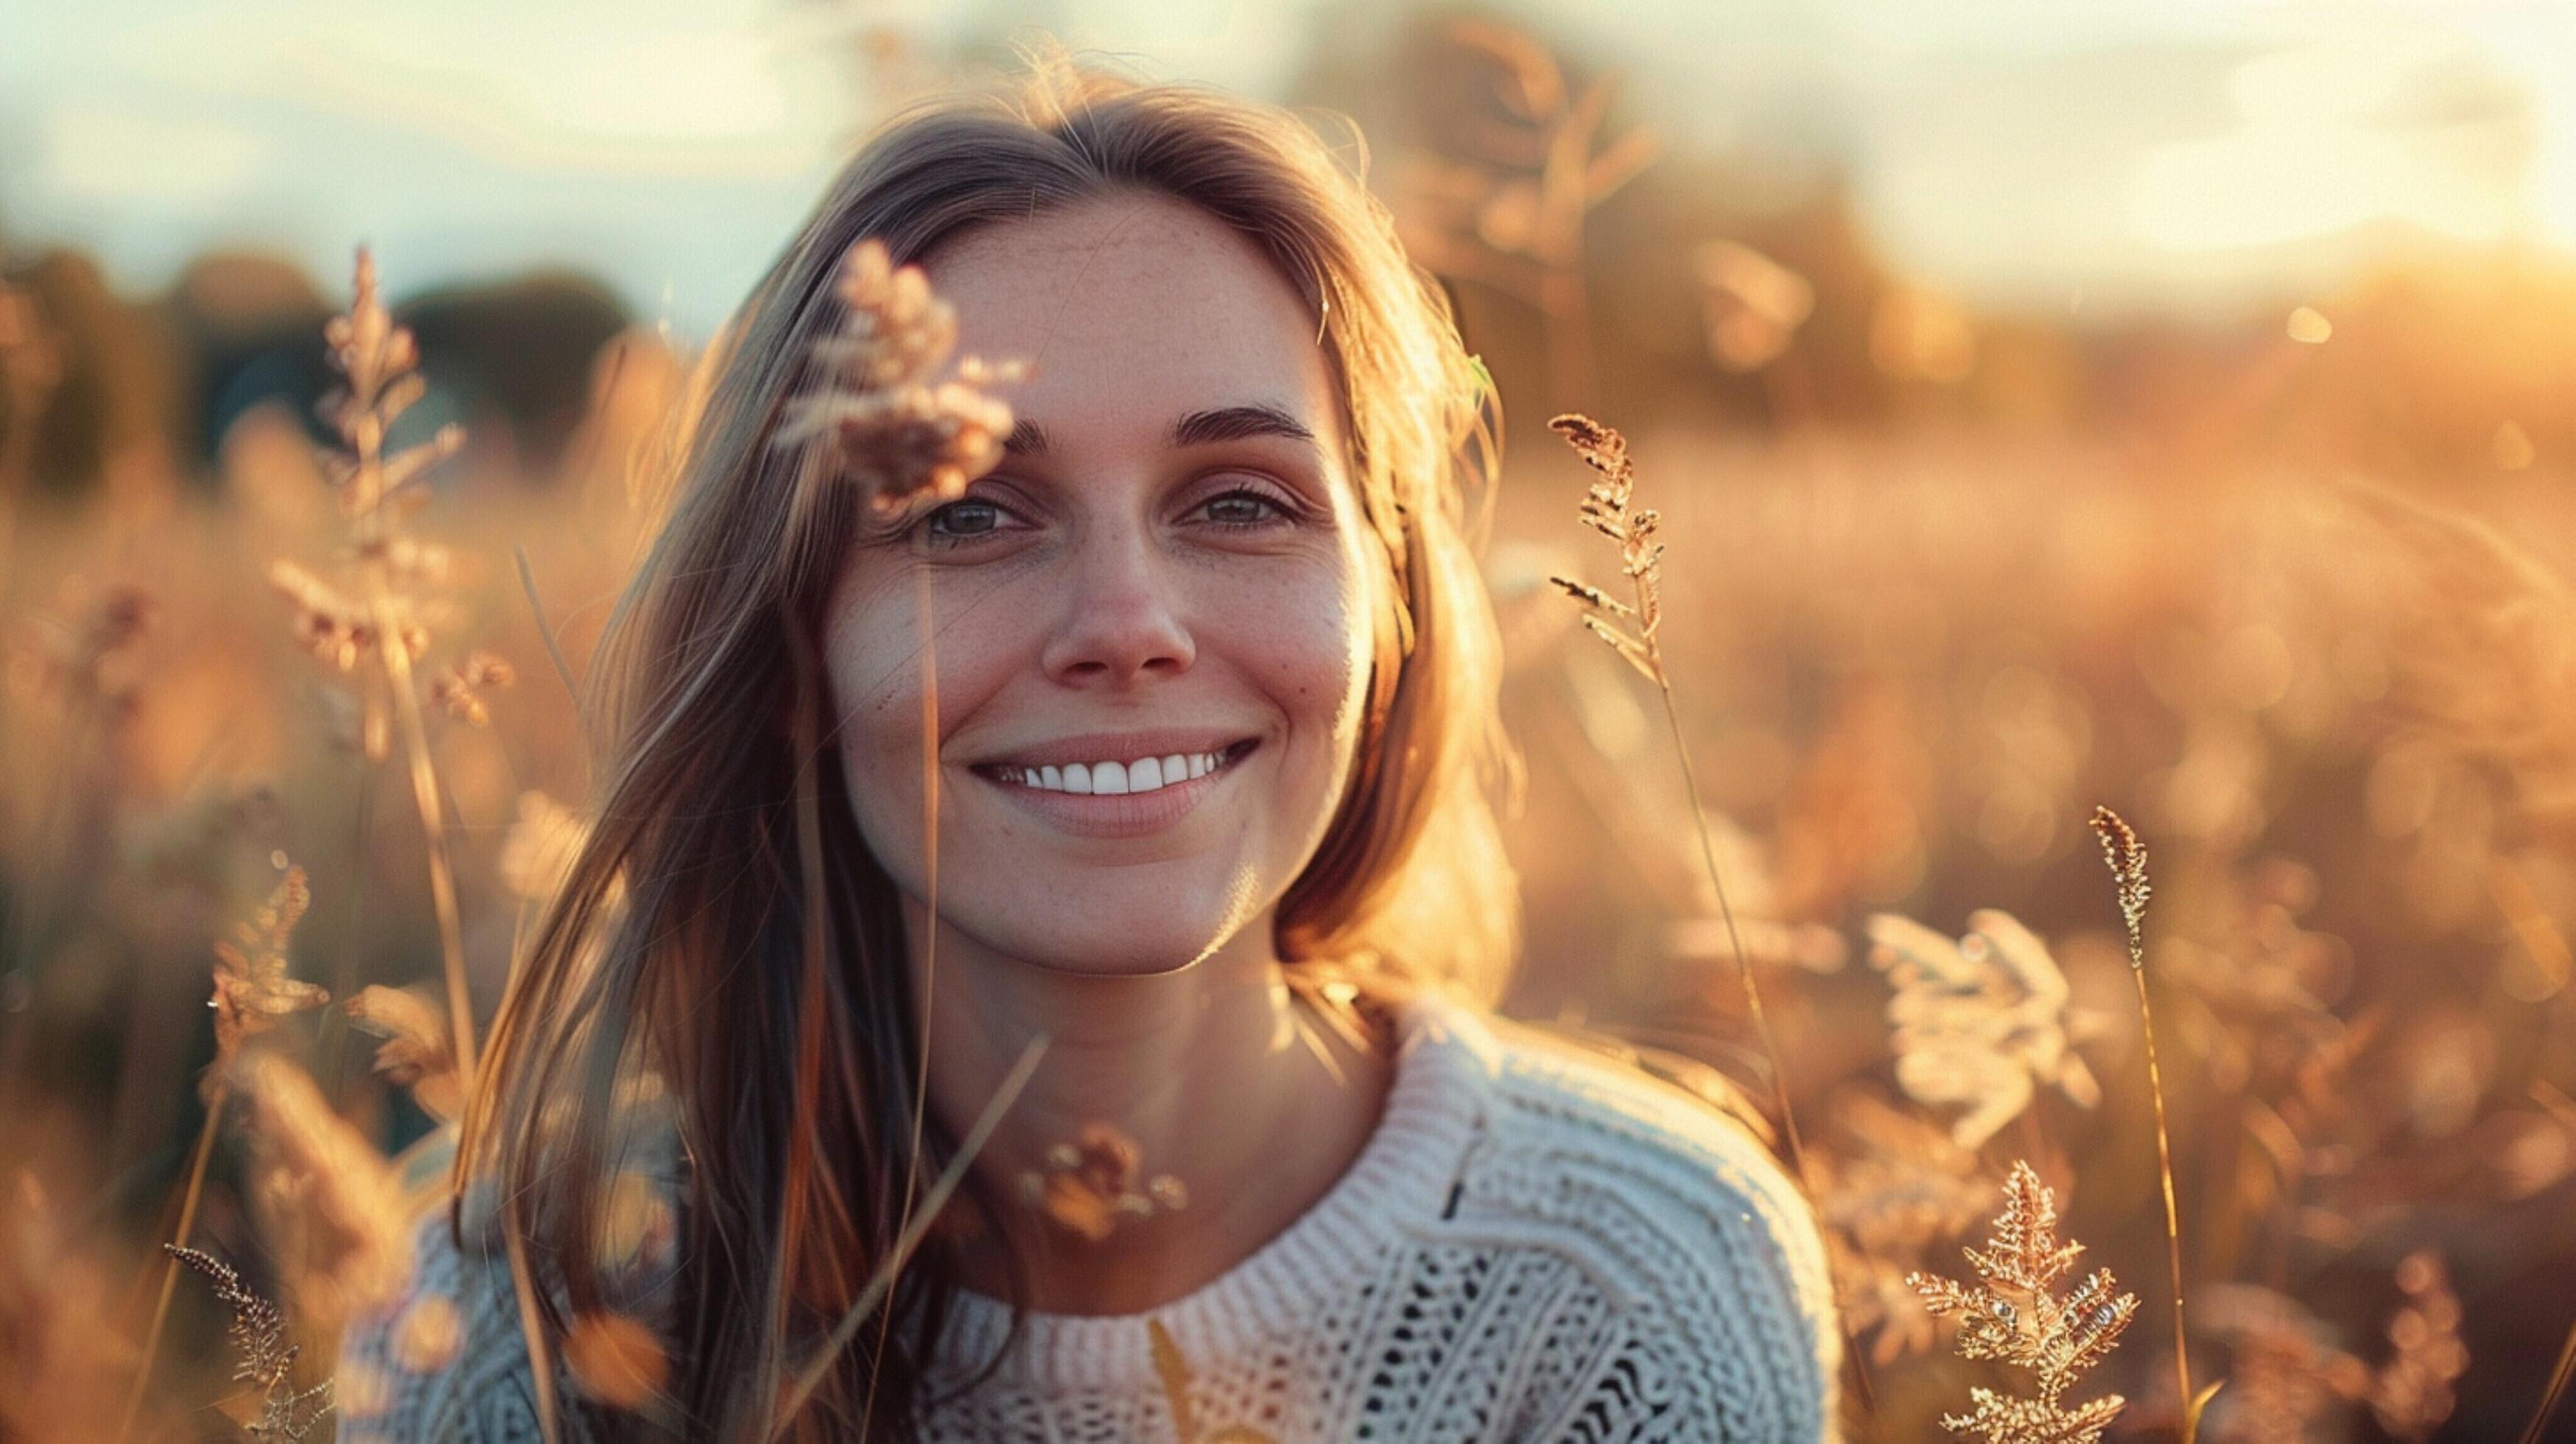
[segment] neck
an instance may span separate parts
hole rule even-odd
[[[974,1125],[1034,1036],[1050,1039],[1042,1060],[970,1167],[1004,1204],[1005,1239],[971,1238],[960,1247],[966,1285],[992,1297],[1007,1293],[1004,1247],[1016,1252],[1026,1272],[1028,1306],[1043,1312],[1098,1315],[1142,1312],[1183,1296],[1230,1269],[1281,1231],[1339,1179],[1375,1129],[1393,1073],[1386,1039],[1356,1049],[1294,995],[1270,943],[1272,919],[1265,913],[1213,954],[1173,971],[1121,977],[1068,973],[992,952],[939,923],[935,959],[919,941],[911,947],[915,999],[928,999],[929,1106],[957,1137]],[[1089,1148],[1085,1167],[1063,1170],[1065,1147],[1114,1136],[1132,1150],[1133,1170],[1121,1180],[1117,1148]],[[907,937],[926,939],[932,920],[907,900]],[[1033,1179],[1043,1201],[1025,1203]]]

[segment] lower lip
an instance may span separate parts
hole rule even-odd
[[[1194,810],[1204,798],[1258,752],[1257,745],[1218,770],[1144,793],[1114,794],[1078,794],[1028,786],[973,773],[981,781],[1065,832],[1087,837],[1115,839],[1147,835],[1173,825]]]

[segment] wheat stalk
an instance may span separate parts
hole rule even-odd
[[[237,942],[219,940],[214,946],[217,960],[209,1006],[215,1013],[216,1057],[204,1080],[206,1114],[196,1141],[175,1230],[173,1261],[166,1268],[117,1437],[129,1438],[145,1396],[174,1294],[182,1248],[192,1232],[214,1140],[231,1090],[232,1072],[245,1042],[293,1013],[321,1006],[330,996],[324,989],[288,976],[288,952],[292,935],[311,902],[304,870],[290,866],[255,918],[237,927]]]
[[[1574,579],[1554,575],[1549,579],[1581,607],[1584,625],[1655,687],[1682,775],[1684,804],[1692,820],[1703,866],[1718,905],[1752,1024],[1768,1065],[1775,1106],[1797,1184],[1810,1198],[1815,1184],[1791,1101],[1787,1073],[1727,896],[1660,642],[1662,613],[1660,562],[1664,551],[1658,510],[1633,506],[1634,474],[1623,434],[1579,412],[1552,417],[1550,424],[1598,475],[1580,506],[1581,521],[1619,546],[1621,573],[1628,579],[1632,601],[1624,601]],[[1875,1411],[1874,1393],[1845,1312],[1837,1308],[1838,1322],[1864,1409]]]
[[[1550,579],[1582,608],[1582,623],[1656,688],[1684,778],[1684,803],[1692,818],[1705,871],[1718,903],[1752,1022],[1768,1064],[1776,1108],[1801,1187],[1809,1182],[1803,1140],[1791,1107],[1785,1066],[1769,1024],[1754,973],[1742,945],[1717,860],[1659,638],[1661,622],[1660,561],[1665,549],[1659,535],[1660,515],[1655,509],[1634,507],[1634,472],[1622,433],[1580,413],[1565,413],[1548,423],[1598,475],[1580,506],[1581,522],[1616,543],[1633,600],[1627,601],[1565,576]]]
[[[348,382],[333,415],[348,448],[346,505],[365,590],[364,604],[403,739],[415,805],[427,839],[433,904],[440,931],[452,1037],[461,1077],[473,1077],[477,1049],[462,950],[462,929],[438,781],[413,674],[413,659],[426,639],[395,592],[389,557],[403,513],[427,497],[416,485],[429,466],[461,448],[462,428],[445,426],[429,440],[386,457],[383,447],[391,422],[426,390],[413,371],[418,351],[408,329],[394,324],[378,293],[373,257],[362,247],[357,254],[352,307],[325,327],[333,362]]]
[[[426,836],[433,904],[439,927],[452,1033],[462,1076],[473,1076],[475,1046],[455,882],[435,762],[429,744],[414,667],[430,641],[415,604],[396,585],[405,578],[440,576],[448,566],[443,550],[421,545],[404,534],[403,518],[427,500],[426,472],[463,446],[463,428],[445,425],[425,442],[387,454],[385,444],[394,422],[426,393],[412,333],[396,323],[380,298],[373,258],[363,246],[357,251],[351,306],[324,326],[330,359],[346,383],[323,402],[322,412],[340,434],[343,448],[322,458],[339,494],[359,591],[353,596],[288,559],[271,565],[270,582],[293,603],[295,635],[313,654],[347,672],[372,653],[386,682],[402,738],[415,806]],[[473,693],[508,681],[508,668],[477,658],[453,676],[431,682],[442,703],[468,717],[481,705]],[[369,697],[361,739],[367,758],[380,761],[385,751],[382,723]]]
[[[2128,822],[2107,806],[2097,806],[2089,822],[2102,842],[2106,861],[2116,881],[2118,905],[2123,918],[2142,1024],[2155,1121],[2173,1301],[2174,1346],[2179,1406],[2185,1410],[2185,1444],[2194,1436],[2200,1407],[2207,1402],[2193,1393],[2188,1359],[2183,1265],[2179,1237],[2178,1211],[2165,1098],[2144,971],[2143,921],[2150,892],[2145,844]]]

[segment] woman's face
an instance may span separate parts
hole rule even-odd
[[[1210,954],[1258,920],[1246,944],[1267,951],[1270,910],[1318,847],[1348,777],[1368,682],[1374,593],[1337,391],[1309,309],[1250,242],[1190,205],[1154,195],[1124,195],[966,232],[923,264],[934,289],[957,308],[962,353],[1030,362],[1028,379],[998,389],[1019,422],[1002,463],[958,500],[863,532],[844,559],[829,605],[825,659],[854,813],[869,847],[916,908],[925,893],[922,631],[935,636],[940,921],[976,945],[1045,967],[1098,974],[1167,972]]]

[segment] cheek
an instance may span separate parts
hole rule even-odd
[[[878,812],[894,800],[889,794],[902,784],[901,771],[883,765],[893,733],[917,738],[919,682],[903,664],[897,639],[913,633],[916,615],[908,599],[895,589],[845,577],[833,592],[824,639],[824,661],[831,711],[826,723],[840,755],[856,819],[872,850],[890,867],[901,871],[900,849],[890,849]]]
[[[848,579],[835,591],[825,635],[824,662],[832,710],[827,722],[842,761],[855,816],[869,845],[898,877],[909,874],[921,851],[925,700],[935,694],[940,717],[953,720],[971,706],[1003,643],[987,625],[943,625],[942,612],[959,605],[947,595],[922,597],[906,575],[877,578],[863,574]],[[932,623],[930,645],[925,649],[925,617]],[[935,668],[936,678],[925,676],[925,656]]]
[[[904,663],[909,639],[917,630],[917,612],[907,590],[862,578],[844,580],[832,594],[824,636],[824,663],[838,739],[855,766],[874,748],[852,749],[855,739],[871,738],[890,725],[916,730],[920,681]]]
[[[1337,776],[1355,744],[1367,696],[1370,665],[1375,652],[1374,594],[1355,560],[1344,552],[1328,564],[1307,565],[1229,587],[1211,608],[1225,654],[1285,712],[1303,748],[1326,740]]]

